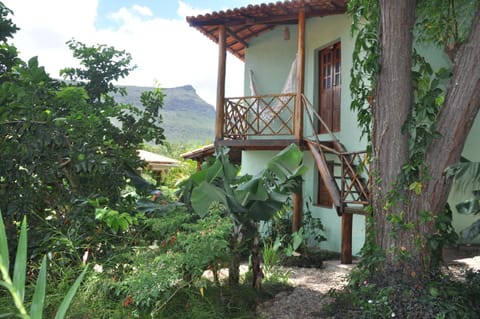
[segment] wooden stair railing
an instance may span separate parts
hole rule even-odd
[[[324,153],[320,145],[313,141],[306,139],[307,144],[313,157],[318,169],[319,169],[320,175],[324,183],[327,187],[327,189],[332,199],[334,207],[336,208],[338,214],[341,215],[343,212],[343,205],[341,202],[341,193],[337,183],[334,177],[330,172],[327,163]]]
[[[369,203],[369,180],[367,183],[362,175],[362,171],[369,179],[369,173],[366,152],[347,152],[343,144],[335,140],[333,143],[335,150],[339,153],[342,164],[342,174],[341,178],[342,184],[341,191],[342,189],[342,200],[347,201],[348,194],[355,195],[349,203],[355,204],[359,204],[366,207]]]

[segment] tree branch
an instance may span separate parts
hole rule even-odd
[[[468,39],[459,49],[455,57],[452,78],[446,96],[444,105],[437,118],[437,129],[442,137],[433,141],[427,150],[426,161],[431,170],[430,174],[433,180],[438,181],[434,185],[431,194],[441,195],[436,192],[438,191],[442,193],[446,190],[441,184],[452,182],[446,179],[444,172],[447,167],[459,161],[467,137],[471,129],[480,108],[480,6],[473,21]],[[433,208],[441,204],[431,202]],[[432,201],[437,200],[441,197],[435,196]],[[448,186],[446,192],[450,191]]]

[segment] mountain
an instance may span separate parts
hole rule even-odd
[[[166,141],[173,143],[187,143],[192,142],[197,144],[202,143],[210,143],[214,137],[215,113],[214,107],[206,102],[198,96],[194,88],[190,85],[172,88],[161,88],[165,95],[164,104],[161,114],[163,119],[161,126],[165,131]],[[129,103],[141,108],[140,97],[143,91],[153,90],[153,87],[122,86],[127,89],[127,96],[122,96],[118,94],[114,95],[115,100],[120,103]]]

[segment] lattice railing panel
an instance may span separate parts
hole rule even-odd
[[[369,178],[370,174],[369,169],[368,158],[366,152],[349,152],[347,153],[341,153],[340,158],[342,165],[342,169],[341,178],[342,182],[341,189],[341,195],[343,203],[349,203],[367,205],[369,200],[370,179]]]
[[[224,138],[245,139],[250,136],[280,136],[293,135],[295,124],[294,120],[295,108],[295,94],[279,94],[275,95],[270,95],[230,98],[225,99],[224,120]]]

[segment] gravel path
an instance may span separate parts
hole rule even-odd
[[[337,262],[331,261],[326,261],[324,269],[289,267],[282,267],[287,271],[291,272],[289,280],[294,288],[293,291],[286,291],[278,293],[273,299],[263,303],[258,306],[257,311],[266,319],[332,319],[322,312],[322,307],[330,301],[326,294],[331,289],[337,289],[343,287],[346,283],[346,277],[354,265],[341,265]],[[464,256],[448,256],[447,260],[448,268],[455,274],[461,277],[465,269],[480,270],[480,256],[474,256],[467,258],[460,258]]]
[[[260,305],[257,309],[258,313],[267,319],[295,319],[299,318],[308,319],[330,318],[321,313],[321,309],[329,300],[325,295],[331,288],[340,288],[346,284],[346,278],[352,266],[339,265],[335,262],[327,261],[324,269],[306,268],[301,268],[293,267],[284,269],[291,272],[289,280],[294,288],[293,291],[283,292],[276,295],[274,299],[268,301]]]

